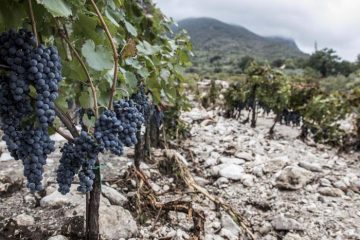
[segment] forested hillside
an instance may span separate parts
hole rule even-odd
[[[228,24],[212,18],[191,18],[180,21],[175,29],[176,32],[185,29],[189,34],[194,47],[195,57],[194,56],[195,68],[198,66],[204,67],[217,65],[226,66],[236,65],[243,56],[251,56],[259,60],[267,60],[271,62],[278,59],[286,59],[290,58],[294,59],[305,58],[308,56],[299,49],[294,40],[281,37],[264,37],[256,34],[241,26]]]

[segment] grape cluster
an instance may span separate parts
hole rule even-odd
[[[79,137],[75,138],[73,142],[67,143],[64,145],[61,151],[62,152],[62,156],[60,160],[60,164],[57,171],[57,181],[59,185],[58,191],[64,195],[69,192],[72,183],[75,175],[78,174],[80,185],[77,190],[83,193],[88,192],[92,190],[93,180],[95,177],[93,170],[95,166],[96,161],[98,154],[101,150],[95,140],[86,132],[82,131]]]
[[[122,123],[118,119],[115,113],[111,111],[107,110],[108,111],[104,111],[96,122],[95,127],[95,137],[103,150],[106,149],[119,156],[123,154],[123,145],[121,141],[118,136],[123,130]]]
[[[10,30],[0,34],[0,64],[9,66],[9,70],[6,75],[0,77],[0,123],[1,128],[4,132],[3,140],[5,141],[12,156],[17,160],[21,159],[24,166],[24,174],[28,179],[27,187],[33,191],[37,191],[42,190],[41,182],[43,170],[43,166],[46,162],[47,155],[54,151],[54,142],[50,140],[48,133],[48,125],[55,119],[54,102],[57,96],[58,83],[61,79],[61,67],[60,62],[56,48],[52,47],[47,49],[43,46],[35,48],[35,40],[32,33],[26,30],[22,29],[18,31]],[[34,109],[32,106],[32,98],[30,98],[30,85],[35,87],[37,95],[36,96],[35,108],[37,111],[37,121],[34,126],[30,121]],[[45,54],[50,54],[48,58]]]
[[[131,99],[135,104],[137,108],[143,115],[146,122],[149,121],[151,113],[153,106],[150,102],[148,97],[145,93],[144,86],[140,85],[139,90],[137,93],[132,94]]]
[[[54,121],[55,117],[55,106],[54,102],[58,96],[58,83],[62,80],[61,71],[61,65],[57,49],[54,47],[45,48],[45,47],[41,45],[35,49],[31,52],[25,65],[27,68],[28,73],[27,78],[34,82],[37,94],[36,99],[36,111],[38,119],[42,126],[45,128]]]
[[[57,171],[57,181],[59,185],[59,187],[58,191],[64,195],[70,191],[70,188],[73,181],[74,177],[79,171],[81,167],[81,159],[77,158],[76,156],[75,145],[72,143],[66,143],[61,150],[62,154],[60,161],[60,164]]]
[[[82,131],[79,137],[74,140],[75,147],[76,157],[81,160],[81,171],[79,174],[80,185],[77,190],[83,193],[92,191],[93,180],[95,177],[93,170],[95,167],[96,160],[99,153],[100,149],[95,139],[93,139],[86,131]]]
[[[33,191],[40,191],[44,189],[41,183],[43,171],[44,171],[43,167],[46,163],[46,156],[55,150],[54,146],[55,142],[51,140],[47,133],[41,128],[34,128],[27,126],[23,132],[20,139],[20,144],[21,148],[19,148],[18,153],[19,158],[22,160],[24,167],[24,174],[28,181],[27,187]]]
[[[29,85],[27,78],[27,74],[25,66],[26,61],[28,56],[31,52],[35,44],[35,40],[31,32],[22,29],[17,32],[13,30],[8,31],[1,34],[0,39],[0,63],[10,66],[10,70],[8,73],[9,85],[14,101],[28,101]]]
[[[137,143],[136,133],[145,121],[143,115],[139,111],[135,104],[132,100],[121,100],[119,101],[115,101],[113,105],[114,105],[114,109],[117,118],[121,123],[122,130],[119,134],[119,139],[125,146],[130,147]]]
[[[144,118],[142,114],[138,109],[133,101],[129,100],[122,100],[114,102],[114,111],[105,110],[96,121],[95,126],[94,139],[86,131],[82,131],[79,137],[75,138],[73,142],[65,144],[62,150],[62,157],[60,161],[60,165],[57,171],[57,180],[59,184],[59,192],[65,194],[69,192],[74,177],[77,173],[81,184],[77,190],[83,193],[91,191],[93,187],[93,182],[95,177],[94,170],[97,157],[99,153],[108,150],[119,156],[122,155],[124,145],[129,147],[137,143],[136,133],[144,122]],[[89,118],[93,117],[93,113],[85,110],[80,110],[80,120],[87,112]]]
[[[281,120],[280,122],[281,124],[284,123],[287,125],[299,126],[301,121],[301,116],[297,111],[287,110],[289,109],[284,109],[281,115]]]

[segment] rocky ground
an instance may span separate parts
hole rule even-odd
[[[307,144],[296,139],[299,129],[278,125],[275,139],[267,138],[267,131],[272,123],[271,119],[260,117],[257,128],[252,129],[247,125],[240,124],[238,120],[222,118],[217,111],[207,111],[196,106],[191,112],[184,113],[182,118],[192,125],[191,136],[175,149],[190,170],[197,184],[205,188],[210,194],[227,203],[249,222],[256,239],[272,240],[283,239],[287,240],[314,239],[360,239],[360,158],[358,153],[338,154],[336,150],[321,145]],[[61,137],[55,136],[58,149],[49,159],[45,176],[46,191],[35,194],[28,192],[24,186],[21,163],[13,160],[5,150],[4,142],[0,146],[3,152],[0,158],[0,239],[49,239],[53,240],[80,239],[83,233],[84,195],[76,193],[76,183],[70,195],[63,196],[56,191],[55,171],[60,154],[59,149],[64,142]],[[139,190],[139,181],[131,175],[132,150],[128,150],[123,158],[110,155],[101,156],[103,177],[103,182],[100,215],[102,239],[194,239],[194,223],[191,218],[195,214],[173,211],[147,209],[136,200],[146,199]],[[153,155],[154,162],[142,164],[141,168],[149,180],[151,188],[160,202],[181,201],[190,202],[194,212],[201,213],[204,224],[204,233],[202,238],[207,240],[234,239],[248,239],[244,234],[243,228],[222,208],[203,195],[181,183],[181,173],[177,173],[166,168],[166,150],[155,149]]]

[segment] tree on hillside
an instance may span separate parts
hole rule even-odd
[[[308,61],[307,66],[308,66],[320,72],[323,78],[324,77],[328,77],[326,76],[337,74],[337,67],[340,60],[340,58],[333,49],[331,49],[325,48],[325,49],[318,51],[317,51],[311,55]]]
[[[243,56],[238,64],[238,67],[244,72],[246,69],[247,68],[249,67],[251,63],[255,61],[256,60],[252,57],[248,56],[244,56],[244,58]]]

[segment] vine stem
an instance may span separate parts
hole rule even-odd
[[[94,0],[90,0],[102,25],[110,42],[112,48],[114,61],[114,77],[113,81],[110,96],[108,109],[112,109],[112,104],[114,96],[116,91],[118,76],[118,60],[119,56],[118,54],[116,45],[109,30],[103,17],[96,4]]]
[[[38,47],[39,44],[37,31],[35,18],[34,15],[32,4],[32,0],[28,0],[28,3],[30,15],[31,21],[32,29],[35,39],[36,43],[36,47]]]
[[[53,126],[51,126],[52,129],[63,137],[70,142],[72,142],[74,139],[70,136],[65,133],[61,130],[57,128],[56,128]]]
[[[0,69],[10,70],[11,68],[10,67],[6,65],[0,64]]]
[[[96,120],[98,117],[98,106],[96,90],[89,72],[82,58],[78,52],[75,48],[71,43],[65,32],[62,31],[64,30],[59,30],[59,34],[61,37],[61,38],[65,40],[65,41],[68,45],[75,56],[78,60],[84,71],[89,82],[93,97],[94,105],[94,109]]]

